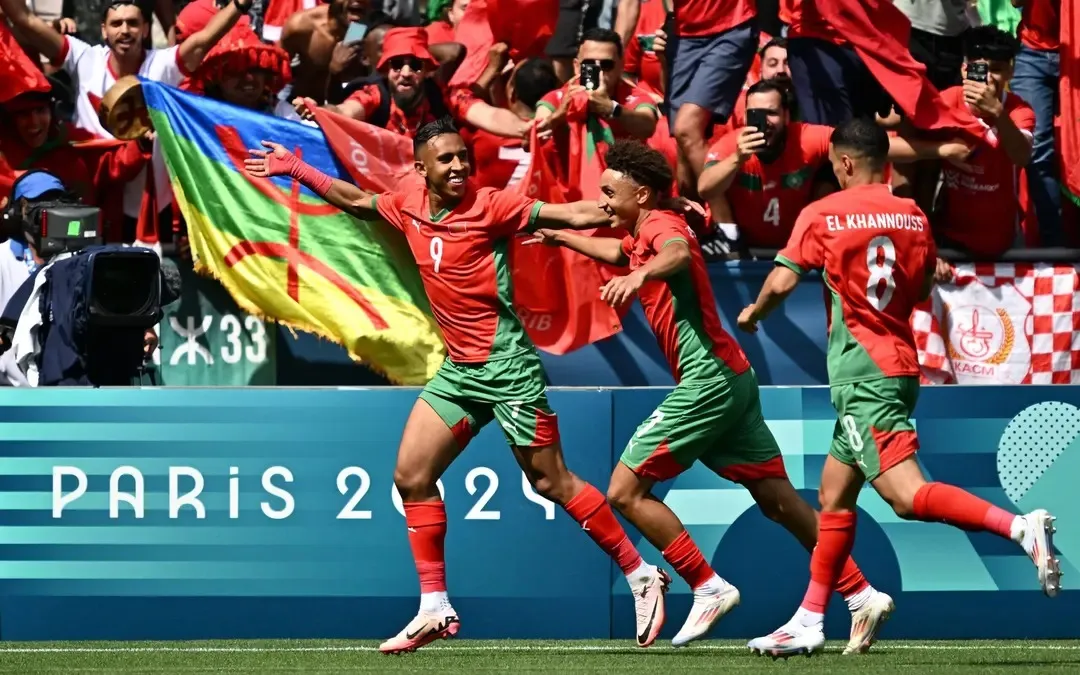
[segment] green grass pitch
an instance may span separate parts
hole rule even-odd
[[[269,641],[0,643],[0,673],[114,674],[141,673],[295,673],[410,672],[433,673],[513,672],[634,674],[638,673],[729,672],[746,673],[906,673],[915,674],[1080,673],[1080,641],[882,641],[868,655],[841,657],[842,642],[830,642],[824,654],[810,658],[800,656],[784,661],[749,655],[744,642],[705,641],[677,650],[661,643],[642,651],[628,641],[487,641],[465,640],[440,642],[416,653],[390,657],[378,654],[375,641]]]

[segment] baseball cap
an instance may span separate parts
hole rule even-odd
[[[25,174],[15,181],[12,190],[12,201],[24,198],[30,200],[36,199],[49,192],[56,191],[67,192],[66,188],[60,179],[50,173],[42,171],[33,171]]]

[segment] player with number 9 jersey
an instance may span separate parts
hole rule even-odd
[[[833,454],[844,463],[860,466],[869,481],[914,453],[919,446],[910,420],[918,393],[919,362],[909,319],[916,304],[927,297],[936,260],[936,249],[926,216],[912,200],[895,197],[886,184],[876,183],[850,188],[828,196],[808,206],[799,217],[787,246],[777,255],[776,262],[800,274],[813,269],[823,272],[828,320],[827,366],[833,402],[840,416],[833,442]]]

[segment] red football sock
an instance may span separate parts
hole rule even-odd
[[[677,538],[662,551],[662,556],[688,584],[692,589],[696,589],[713,577],[715,573],[685,529]]]
[[[835,588],[845,599],[855,594],[860,592],[869,586],[869,583],[853,559],[849,556],[845,562]]]
[[[803,609],[811,612],[824,613],[833,589],[837,587],[846,564],[849,560],[855,537],[856,514],[850,510],[840,512],[822,512],[820,517],[818,539],[817,545],[812,553],[810,566],[811,580],[801,605]]]
[[[642,558],[627,536],[603,494],[590,484],[586,483],[584,488],[565,505],[565,510],[609,556],[613,558],[625,574],[630,574],[642,564]]]
[[[965,530],[974,531],[988,531],[1008,539],[1011,535],[1011,524],[1015,516],[1004,510],[955,486],[931,481],[920,488],[913,499],[913,510],[916,518],[921,521],[946,523]]]
[[[444,544],[447,528],[447,521],[444,502],[440,501],[429,502],[405,503],[404,508],[409,540],[420,582],[421,593],[446,591]]]

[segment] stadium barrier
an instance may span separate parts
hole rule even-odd
[[[183,268],[184,299],[168,308],[162,328],[155,384],[187,386],[372,386],[386,383],[380,376],[350,360],[342,348],[307,334],[295,335],[242,312],[217,283]],[[943,340],[931,337],[933,327],[927,314],[927,325],[918,325],[921,349],[926,348],[934,357],[930,374],[940,381],[1019,383],[1058,383],[1069,355],[1058,352],[1051,363],[1040,363],[1041,375],[1028,376],[1028,365],[1041,340],[1055,349],[1064,336],[1032,338],[1027,314],[1048,306],[1058,313],[1060,284],[1080,285],[1075,269],[1080,249],[1042,250],[1011,251],[999,264],[1014,265],[1011,276],[999,273],[1003,286],[989,291],[997,300],[961,293],[960,304],[979,309],[978,322],[970,313],[958,312],[954,325],[976,326],[990,337],[973,342],[971,351],[948,362],[940,360],[949,353]],[[805,386],[828,384],[825,365],[826,327],[821,278],[809,274],[782,306],[763,323],[757,335],[736,334],[764,385]],[[637,302],[623,319],[623,331],[609,339],[562,356],[541,354],[552,386],[673,386],[671,374]],[[725,261],[710,253],[709,271],[720,315],[725,325],[732,328],[740,311],[755,298],[771,268],[775,251],[752,249],[753,260]],[[1056,264],[1058,273],[1051,283],[1034,279],[1045,274],[1029,269],[1032,262]],[[961,264],[962,270],[978,275],[986,271]],[[945,251],[948,260],[961,261],[960,255]],[[1001,308],[1012,318],[998,322]],[[951,336],[961,351],[962,335]],[[1028,340],[1005,340],[1010,333]],[[1061,322],[1055,319],[1048,321],[1051,331]],[[1080,295],[1074,291],[1075,306],[1080,308]],[[958,296],[953,292],[947,300],[955,303]],[[1016,349],[1001,351],[1009,343]],[[947,331],[939,338],[950,339]]]
[[[406,389],[159,389],[0,391],[4,459],[0,461],[0,640],[263,638],[366,638],[391,636],[416,612],[418,587],[399,501],[392,484],[396,445],[417,391]],[[621,575],[572,520],[530,490],[496,426],[490,424],[441,480],[449,517],[447,575],[466,638],[633,638],[632,601]],[[1016,546],[985,534],[968,534],[942,525],[902,522],[868,489],[861,495],[856,558],[873,584],[895,596],[898,609],[883,634],[886,638],[1076,638],[1080,591],[1066,591],[1053,601],[1040,594],[1033,565]],[[924,447],[919,457],[932,479],[956,483],[1009,510],[1049,509],[1059,515],[1057,540],[1066,587],[1080,579],[1080,505],[1072,486],[1080,472],[1080,387],[924,387],[915,421]],[[658,489],[721,574],[741,587],[743,604],[717,629],[717,636],[746,637],[765,633],[790,616],[806,587],[808,554],[785,531],[762,516],[745,491],[697,467]],[[552,390],[569,465],[584,478],[603,488],[624,443],[667,392],[663,388]],[[790,478],[812,504],[835,420],[825,388],[764,388],[763,410],[782,447]],[[677,579],[670,594],[668,636],[676,632],[689,606],[689,590]],[[829,611],[830,634],[847,636],[846,608],[837,600]],[[642,541],[645,559],[659,562],[658,552]]]

